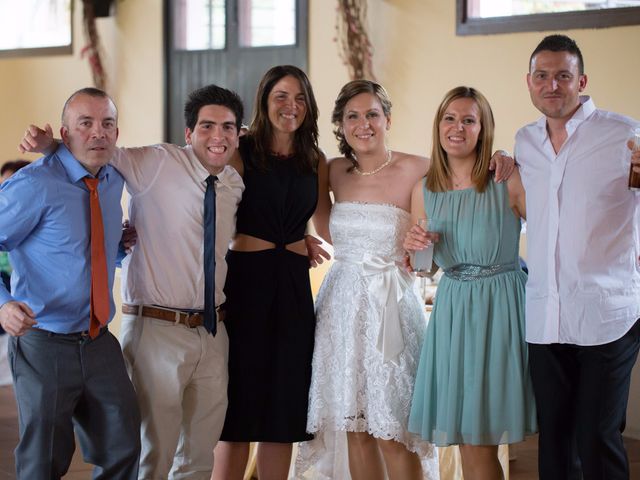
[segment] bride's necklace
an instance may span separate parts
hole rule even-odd
[[[392,160],[392,154],[391,150],[387,150],[387,156],[386,161],[379,166],[373,170],[365,172],[360,169],[357,162],[357,158],[354,153],[354,157],[357,163],[354,165],[354,172],[362,176],[368,176],[375,175],[390,164]]]

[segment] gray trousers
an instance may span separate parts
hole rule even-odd
[[[68,470],[75,447],[74,428],[79,440],[85,461],[95,465],[93,479],[137,479],[140,444],[140,418],[135,392],[126,371],[119,343],[105,328],[95,340],[79,335],[62,335],[33,329],[21,337],[10,337],[9,356],[19,414],[20,440],[15,452],[17,478],[25,480],[45,480],[61,478]]]

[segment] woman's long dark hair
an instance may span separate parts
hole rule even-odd
[[[268,169],[268,156],[270,152],[273,139],[273,128],[268,115],[268,97],[276,83],[286,76],[291,76],[298,80],[305,98],[306,110],[304,120],[294,134],[293,151],[299,161],[298,165],[302,171],[317,171],[317,166],[323,154],[318,145],[318,109],[311,85],[307,76],[300,68],[290,65],[274,66],[263,75],[257,91],[253,115],[248,135],[254,151],[256,164],[259,168]]]

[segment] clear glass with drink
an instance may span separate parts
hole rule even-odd
[[[433,259],[433,252],[434,246],[432,242],[430,245],[420,250],[412,252],[411,257],[411,263],[414,272],[421,276],[428,274],[431,271]],[[427,232],[428,230],[428,219],[422,218],[417,221],[417,225]]]
[[[630,168],[629,179],[628,186],[629,190],[636,191],[640,191],[640,173],[633,172],[633,163]],[[640,127],[635,129],[634,136],[634,145],[633,152],[640,150]]]

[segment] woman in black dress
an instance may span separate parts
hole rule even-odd
[[[315,318],[309,278],[309,261],[304,239],[307,222],[314,214],[314,224],[326,226],[330,207],[326,177],[326,161],[317,144],[317,105],[307,76],[296,66],[277,66],[266,72],[258,87],[253,118],[249,131],[240,141],[241,170],[246,188],[237,213],[237,232],[227,257],[228,273],[226,284],[226,324],[229,336],[229,367],[228,408],[221,440],[215,450],[213,480],[242,479],[249,453],[249,442],[258,442],[258,473],[261,480],[286,479],[290,464],[292,443],[312,438],[305,432],[314,338]],[[320,235],[328,240],[328,231],[318,231]]]

